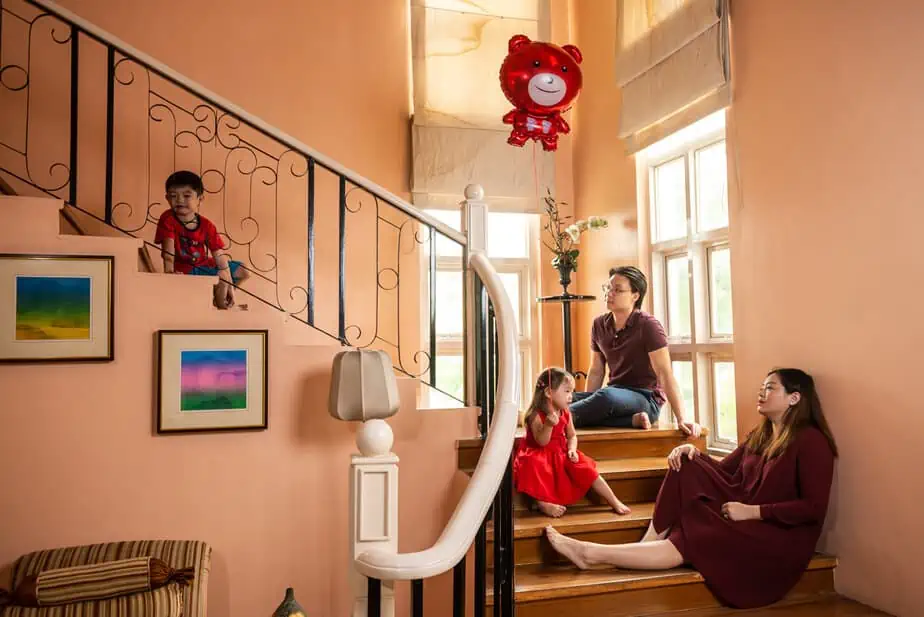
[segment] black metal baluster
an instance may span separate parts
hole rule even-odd
[[[411,581],[412,589],[412,617],[423,617],[424,613],[423,608],[424,604],[423,585],[423,579],[416,579]]]
[[[368,578],[367,608],[367,617],[381,617],[381,580],[373,578]]]
[[[487,544],[486,539],[487,521],[487,517],[482,523],[475,541],[475,557],[474,588],[473,597],[474,617],[484,617],[486,593],[486,583],[487,565],[486,561]]]
[[[429,284],[430,303],[429,320],[429,342],[430,364],[429,369],[430,381],[430,385],[435,387],[436,383],[436,308],[437,303],[436,288],[436,230],[430,226],[429,247],[429,265],[430,269]]]
[[[502,501],[502,491],[500,488],[495,495],[494,502],[492,507],[493,543],[493,601],[494,599],[493,611],[494,617],[501,617],[502,613],[502,606],[504,571],[504,548],[503,535],[504,531],[501,521],[504,511]]]
[[[508,462],[501,490],[504,508],[500,516],[504,529],[503,539],[504,545],[504,558],[502,576],[503,581],[501,601],[501,614],[505,617],[513,617],[515,613],[515,572],[513,514],[513,490],[512,455]]]
[[[486,336],[487,332],[487,309],[485,301],[484,288],[480,279],[475,275],[473,288],[474,304],[474,331],[473,335],[474,371],[476,399],[475,403],[480,409],[478,421],[480,434],[482,438],[486,437],[489,425],[489,416],[487,390],[488,385],[486,364],[487,354]]]
[[[104,218],[107,225],[112,225],[113,198],[114,134],[114,111],[115,63],[115,48],[107,45],[107,107],[106,130],[106,156],[105,167],[106,171],[105,184],[105,203]]]
[[[307,219],[307,256],[308,260],[307,285],[308,304],[307,309],[307,321],[310,326],[314,326],[315,274],[315,160],[309,157],[308,159]]]
[[[69,195],[68,201],[72,205],[76,205],[78,196],[77,172],[78,168],[78,123],[79,119],[78,108],[78,90],[79,82],[78,78],[79,64],[79,40],[80,28],[71,25],[71,46],[70,83],[70,130]]]
[[[338,336],[343,344],[347,344],[345,320],[345,234],[346,212],[346,178],[340,175],[339,190],[339,288],[338,327]]]
[[[466,559],[464,555],[461,560],[456,565],[453,570],[453,617],[465,617],[466,575]]]

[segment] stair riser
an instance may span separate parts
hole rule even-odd
[[[594,440],[579,440],[579,449],[588,456],[596,460],[606,460],[627,458],[667,456],[673,448],[684,443],[693,443],[703,452],[706,448],[705,438],[688,441],[674,437],[649,437],[647,438]],[[476,466],[480,456],[480,447],[465,446],[457,451],[457,460],[459,469],[470,473]]]
[[[629,504],[655,501],[657,497],[664,475],[660,475],[651,477],[622,479],[618,478],[606,480],[616,496],[625,503]],[[595,493],[591,493],[568,508],[577,510],[592,505],[599,505],[605,503]],[[517,492],[514,496],[514,509],[523,510],[528,509],[531,499]]]
[[[545,536],[538,537],[520,538],[515,540],[514,551],[515,565],[522,565],[538,563],[553,564],[567,562],[560,554],[553,550]],[[566,532],[568,536],[579,540],[607,544],[622,544],[638,542],[645,533],[646,527],[639,528],[608,530],[583,533]],[[493,541],[489,541],[487,551],[488,566],[493,567],[494,546]]]
[[[636,617],[672,611],[710,609],[709,615],[735,614],[734,610],[722,607],[703,583],[615,591],[590,595],[579,595],[527,602],[516,601],[516,617],[584,617],[591,615],[606,617]],[[835,595],[833,569],[808,571],[781,604],[792,604],[823,599]],[[493,598],[488,597],[488,606],[493,606]]]

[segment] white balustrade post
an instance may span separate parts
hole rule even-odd
[[[488,206],[484,199],[484,190],[479,184],[469,184],[465,189],[465,200],[460,203],[461,211],[462,231],[467,237],[467,249],[470,254],[477,252],[486,252],[488,237]],[[468,405],[474,405],[476,397],[475,388],[475,344],[474,337],[470,334],[466,338],[465,359],[466,357],[465,374],[466,400]],[[477,317],[474,313],[474,287],[475,276],[468,264],[464,264],[465,286],[465,321],[466,333],[473,333],[475,321]]]
[[[355,439],[361,453],[352,455],[350,473],[350,509],[349,532],[351,556],[351,565],[357,556],[371,549],[381,549],[398,552],[398,456],[392,452],[393,434],[388,424],[382,418],[365,421]],[[367,617],[368,580],[353,567],[349,576],[354,599],[352,617]],[[382,617],[394,617],[394,581],[382,581],[381,612]]]

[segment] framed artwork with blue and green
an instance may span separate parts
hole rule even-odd
[[[267,425],[267,360],[268,338],[266,330],[162,330],[157,333],[158,364],[157,377],[157,432],[162,433],[254,429],[265,429]]]
[[[0,302],[0,362],[87,361],[111,361],[113,357],[113,304],[114,260],[113,256],[0,254],[0,287],[9,293],[2,294]]]

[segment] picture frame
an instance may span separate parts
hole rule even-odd
[[[0,259],[0,363],[83,362],[111,362],[114,358],[114,257],[105,255],[2,254]]]
[[[159,330],[157,334],[156,407],[156,430],[158,434],[250,430],[266,430],[268,425],[268,330]]]

